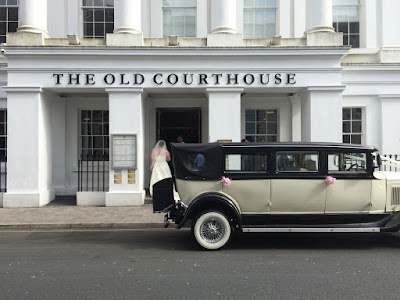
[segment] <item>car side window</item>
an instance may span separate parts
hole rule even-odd
[[[244,153],[240,154],[226,154],[225,159],[225,171],[234,172],[264,172],[268,170],[268,165],[267,154],[262,153]]]
[[[367,166],[366,153],[329,153],[328,156],[328,171],[335,172],[366,172]]]
[[[281,151],[276,153],[276,170],[279,172],[319,172],[319,153],[310,151]]]

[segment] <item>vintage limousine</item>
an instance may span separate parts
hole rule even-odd
[[[153,212],[166,212],[165,221],[173,220],[178,228],[191,224],[192,232],[198,244],[207,249],[219,249],[227,244],[235,230],[246,232],[392,232],[400,230],[400,173],[377,171],[383,160],[374,147],[357,145],[326,143],[221,143],[199,144],[176,144],[172,143],[172,158],[174,169],[174,178],[166,178],[153,186]],[[173,191],[174,184],[181,200],[174,200]]]

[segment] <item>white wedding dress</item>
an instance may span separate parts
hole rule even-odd
[[[153,195],[153,186],[158,182],[167,178],[172,178],[172,176],[169,165],[168,164],[164,155],[161,155],[156,157],[153,167],[151,177],[149,191],[150,189],[150,194]]]

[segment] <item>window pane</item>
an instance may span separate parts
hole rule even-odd
[[[7,23],[5,22],[0,22],[0,34],[2,35],[6,35],[7,31]]]
[[[109,112],[107,111],[103,111],[103,121],[105,122],[109,122]]]
[[[246,122],[246,134],[255,134],[255,123],[250,122]]]
[[[105,33],[112,33],[114,30],[114,23],[106,23],[105,26]]]
[[[104,22],[105,20],[105,13],[104,9],[95,9],[94,12],[94,21],[97,22]]]
[[[266,124],[267,123],[257,123],[257,134],[263,134],[265,135],[267,133]]]
[[[96,111],[98,110],[94,111],[93,112],[93,117],[92,121],[95,122],[102,122],[103,120],[103,112],[101,111]]]
[[[361,144],[361,135],[352,135],[351,138],[351,143],[356,144]]]
[[[91,111],[87,110],[82,110],[81,113],[81,121],[84,122],[90,122],[91,120]]]
[[[83,0],[83,4],[81,5],[86,6],[93,6],[93,0]]]
[[[11,7],[9,8],[8,9],[8,20],[11,21],[18,21],[18,8],[16,7]]]
[[[275,110],[269,110],[267,111],[268,121],[277,121],[277,111]]]
[[[361,120],[362,118],[362,109],[360,108],[353,108],[352,111],[352,119],[355,120]]]
[[[112,9],[106,9],[105,12],[105,21],[108,22],[114,22],[114,10]]]
[[[93,136],[93,148],[103,148],[103,137],[99,136],[95,136],[94,138]]]
[[[18,27],[18,22],[9,22],[8,25],[8,32],[16,32]]]
[[[319,154],[316,152],[295,152],[289,151],[291,152],[276,152],[276,165],[277,171],[288,172],[315,172],[319,170]]]
[[[91,9],[84,9],[83,16],[84,23],[85,22],[92,22],[93,20],[93,10]]]
[[[362,125],[361,121],[353,121],[352,124],[352,133],[361,133],[362,131]]]
[[[99,124],[95,123],[92,125],[93,135],[101,135],[103,134],[102,125],[103,124]]]
[[[92,148],[92,137],[87,136],[83,136],[82,139],[82,148]]]
[[[246,110],[246,121],[255,121],[255,114],[256,116],[255,110]]]
[[[351,109],[349,108],[343,108],[343,120],[350,120],[351,118]]]
[[[91,23],[84,23],[84,37],[91,37],[95,36],[93,34],[93,24]]]
[[[264,110],[257,110],[257,121],[265,121],[266,119],[266,111]]]
[[[7,21],[7,8],[5,7],[1,7],[0,10],[0,21]]]
[[[81,127],[81,135],[91,135],[92,133],[91,124],[82,124]]]
[[[343,133],[350,133],[351,131],[351,122],[349,121],[343,121]]]
[[[268,123],[267,128],[268,135],[269,134],[277,134],[277,123]]]
[[[114,0],[105,0],[104,2],[106,7],[113,7],[114,5]]]

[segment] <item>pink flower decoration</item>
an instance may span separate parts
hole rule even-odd
[[[227,186],[231,184],[231,179],[227,177],[225,177],[223,176],[220,181],[221,184],[225,186]]]
[[[325,180],[325,181],[328,185],[332,185],[332,184],[336,183],[336,178],[335,178],[331,176],[327,176]]]

